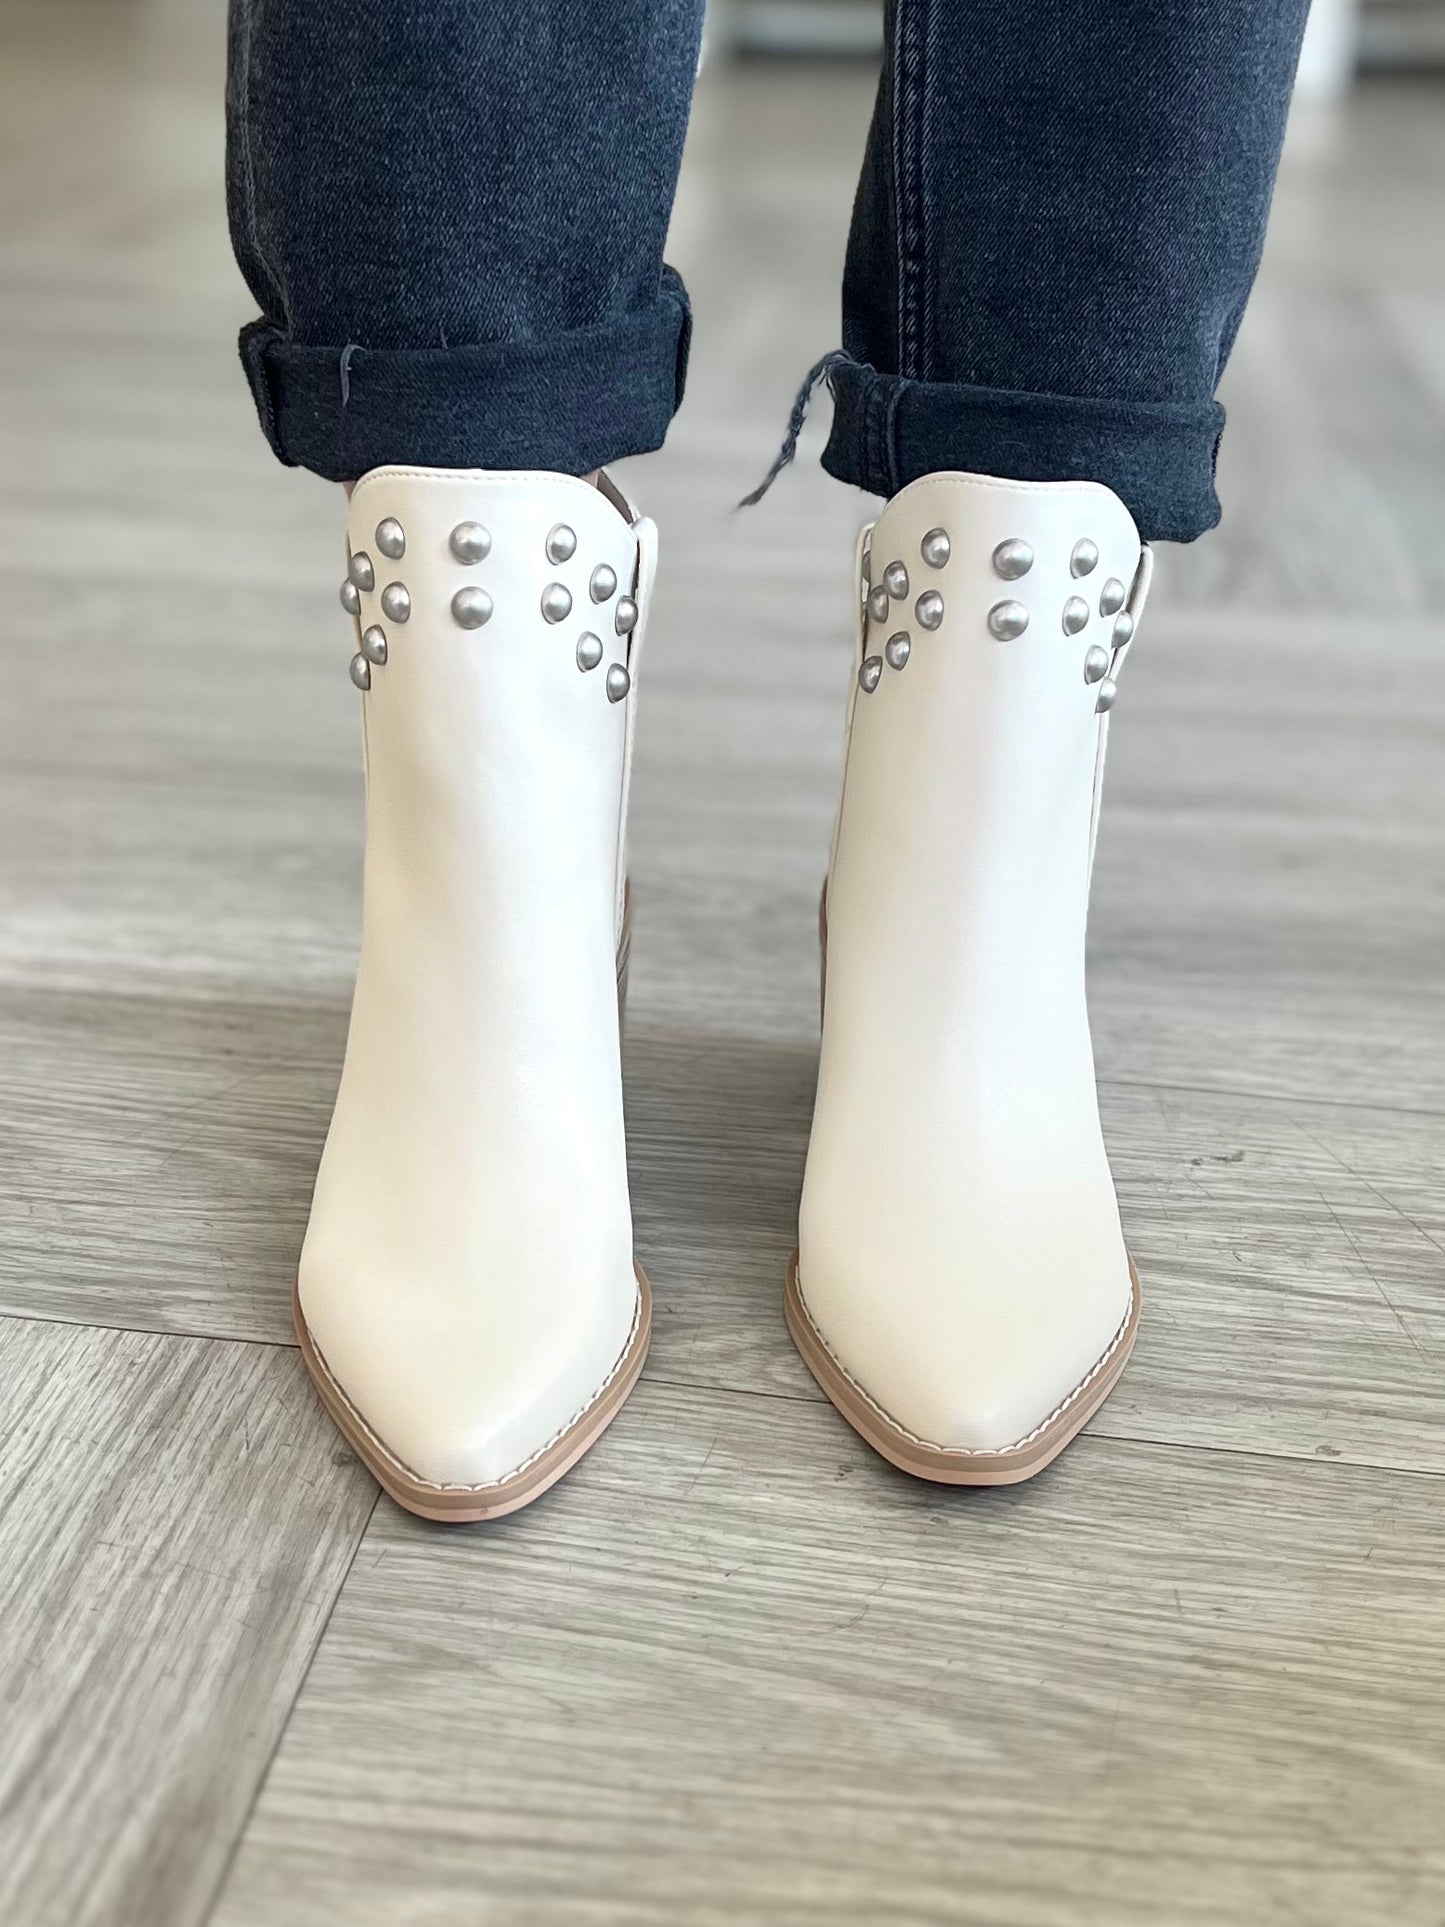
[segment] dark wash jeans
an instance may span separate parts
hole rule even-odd
[[[264,315],[242,332],[242,354],[265,432],[280,459],[346,481],[381,463],[580,472],[660,445],[682,393],[690,324],[685,288],[662,258],[696,67],[702,0],[231,0],[227,195],[237,258]],[[1018,479],[1096,478],[1116,490],[1148,538],[1190,540],[1218,521],[1212,469],[1224,414],[1213,397],[1257,267],[1307,0],[887,0],[885,61],[857,195],[843,281],[842,349],[826,366],[836,410],[823,464],[838,478],[885,497],[930,470],[959,469]]]

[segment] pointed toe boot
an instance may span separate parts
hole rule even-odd
[[[619,989],[628,933],[624,838],[638,664],[655,554],[654,531],[614,488],[549,474],[436,471],[396,467],[369,472],[352,493],[343,605],[355,625],[351,677],[361,694],[366,782],[363,938],[344,1065],[300,1263],[294,1315],[305,1360],[336,1423],[386,1491],[428,1519],[475,1520],[507,1514],[548,1489],[601,1434],[638,1377],[649,1338],[649,1287],[633,1259],[619,1056]]]
[[[1140,1303],[1100,1129],[1084,983],[1085,925],[1109,713],[1147,590],[1151,561],[1123,504],[1102,485],[1028,484],[938,473],[904,488],[859,540],[859,627],[843,786],[825,895],[825,995],[819,1083],[786,1310],[795,1342],[820,1384],[851,1424],[886,1458],[920,1477],[959,1484],[1005,1484],[1031,1476],[1060,1452],[1115,1384],[1134,1340]]]

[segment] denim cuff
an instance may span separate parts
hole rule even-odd
[[[1191,541],[1217,524],[1221,512],[1214,488],[1214,464],[1225,415],[1219,403],[1173,404],[1079,398],[916,380],[886,375],[843,355],[827,370],[834,401],[833,427],[821,461],[830,475],[887,498],[920,476],[936,471],[963,471],[1022,481],[1089,480],[1104,483],[1124,501],[1145,541]]]
[[[267,319],[242,329],[239,350],[264,432],[277,457],[334,481],[351,481],[381,465],[542,470],[581,475],[623,457],[659,448],[684,390],[691,315],[682,281],[665,268],[658,300],[649,308],[601,325],[544,339],[441,348],[369,349],[361,345],[300,345]]]

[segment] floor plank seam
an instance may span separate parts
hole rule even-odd
[[[1276,1450],[1264,1445],[1236,1446],[1137,1434],[1109,1429],[1106,1418],[1104,1424],[1095,1419],[1080,1435],[1075,1447],[1102,1442],[1117,1445],[1141,1445],[1171,1450],[1314,1467],[1338,1468],[1439,1479],[1445,1478],[1445,1468],[1407,1467],[1367,1457],[1328,1457],[1310,1453]],[[725,1384],[709,1380],[695,1380],[644,1372],[644,1385],[678,1392],[765,1400],[829,1411],[829,1402],[825,1397],[766,1388]]]
[[[1124,1445],[1136,1444],[1171,1451],[1211,1455],[1277,1464],[1292,1464],[1327,1470],[1343,1469],[1388,1476],[1418,1477],[1435,1480],[1445,1479],[1445,1468],[1406,1467],[1375,1459],[1300,1453],[1272,1449],[1267,1446],[1232,1446],[1111,1431],[1085,1429],[1074,1446],[1092,1441]]]
[[[298,1349],[294,1339],[269,1339],[262,1336],[190,1329],[181,1330],[149,1325],[115,1324],[90,1319],[82,1320],[63,1317],[11,1307],[0,1307],[0,1319],[10,1319],[23,1323],[68,1327],[80,1331],[106,1331],[126,1335],[184,1340],[194,1339],[212,1343],[261,1346],[271,1349]]]
[[[275,1740],[259,1773],[209,1898],[201,1910],[195,1927],[208,1927],[220,1905],[234,1865],[256,1812],[265,1787],[338,1606],[342,1598],[361,1548],[367,1538],[382,1496],[378,1489],[357,1534],[351,1554],[337,1584],[331,1603],[313,1641],[294,1693],[278,1726]]]
[[[1162,1081],[1122,1079],[1101,1075],[1098,1081],[1100,1094],[1110,1091],[1155,1091],[1335,1110],[1370,1112],[1427,1119],[1445,1119],[1445,1109],[1388,1104],[1366,1099],[1346,1098],[1334,1099],[1312,1096],[1242,1090],[1232,1087]]]

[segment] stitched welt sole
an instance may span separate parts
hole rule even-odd
[[[555,1484],[592,1446],[614,1418],[639,1377],[650,1339],[651,1300],[649,1283],[640,1267],[635,1266],[639,1292],[639,1309],[629,1343],[598,1394],[542,1452],[509,1477],[485,1487],[439,1486],[419,1479],[396,1460],[377,1439],[334,1377],[313,1341],[301,1311],[299,1291],[293,1294],[293,1320],[304,1362],[334,1423],[384,1490],[405,1509],[425,1519],[446,1523],[467,1523],[500,1518],[527,1505]]]
[[[1120,1330],[1093,1369],[1047,1421],[1017,1445],[992,1452],[951,1450],[919,1441],[881,1411],[846,1374],[825,1343],[800,1293],[796,1251],[790,1263],[784,1298],[787,1325],[798,1351],[824,1392],[847,1421],[877,1452],[903,1471],[920,1478],[948,1484],[987,1486],[1020,1483],[1049,1465],[1100,1406],[1120,1376],[1134,1345],[1140,1314],[1140,1285],[1131,1259],[1131,1308]]]

